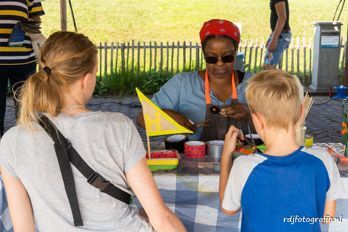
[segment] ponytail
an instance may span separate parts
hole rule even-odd
[[[40,71],[32,75],[25,83],[22,87],[20,95],[20,103],[21,111],[19,119],[19,123],[25,124],[31,126],[32,121],[37,121],[38,117],[38,112],[44,112],[52,116],[56,116],[59,114],[62,104],[63,99],[62,92],[62,86],[58,83],[46,73],[42,71]]]
[[[52,116],[57,116],[60,112],[64,102],[64,93],[69,85],[75,82],[85,74],[92,71],[96,63],[96,58],[97,50],[95,45],[84,35],[71,32],[56,32],[50,36],[44,45],[41,51],[41,63],[44,67],[40,67],[38,72],[29,77],[27,81],[23,85],[20,90],[20,114],[18,123],[23,124],[32,128],[32,123],[37,121],[39,112],[46,113]]]

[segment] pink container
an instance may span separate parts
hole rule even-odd
[[[185,142],[184,151],[185,156],[191,158],[204,158],[204,157],[206,153],[206,145],[204,142],[198,141],[187,141],[189,142]]]

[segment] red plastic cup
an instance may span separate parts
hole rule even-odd
[[[184,151],[185,156],[191,158],[204,158],[204,157],[206,153],[206,145],[204,142],[198,141],[187,141],[189,142],[185,142]]]

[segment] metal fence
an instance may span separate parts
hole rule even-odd
[[[174,73],[182,71],[196,70],[204,68],[205,64],[200,44],[191,42],[147,42],[149,43],[132,41],[127,43],[100,43],[98,47],[99,53],[99,76],[103,78],[118,74],[130,72],[138,75],[145,72],[159,72]],[[312,66],[312,47],[313,41],[303,38],[294,38],[289,47],[284,53],[280,63],[279,68],[291,74],[299,76],[304,83],[310,83]],[[243,40],[239,47],[239,52],[244,53],[246,71],[255,72],[261,70],[266,49],[265,46],[265,41],[259,40]],[[344,46],[345,42],[341,42],[341,48],[339,66],[340,72],[343,72],[345,61],[345,53],[347,50]]]

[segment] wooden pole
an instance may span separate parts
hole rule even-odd
[[[107,65],[108,59],[107,53],[108,54],[107,48],[107,44],[108,43],[104,42],[104,67],[105,65],[104,70],[104,77],[107,77],[107,69],[108,63]]]
[[[345,65],[344,80],[344,85],[348,86],[348,25],[347,27],[346,37],[345,52]]]
[[[150,142],[150,139],[146,131],[147,143],[147,150],[149,159],[153,158],[151,156]]]
[[[66,4],[66,0],[60,0],[60,8],[61,24],[61,30],[63,31],[67,31],[67,15]]]

